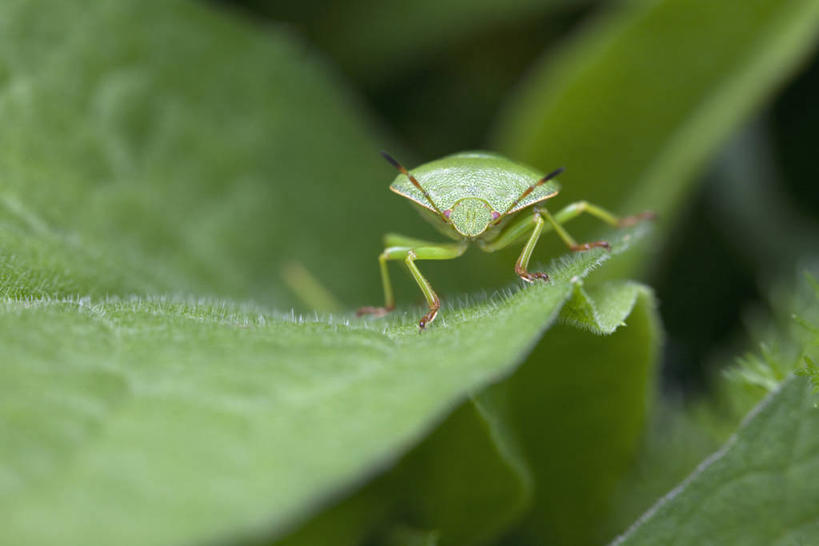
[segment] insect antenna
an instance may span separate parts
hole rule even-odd
[[[566,169],[561,167],[548,174],[524,190],[518,198],[497,218],[496,223],[498,222],[515,207],[527,196],[539,186],[545,183],[559,175]]]
[[[433,208],[446,223],[450,220],[442,212],[431,198],[427,191],[423,188],[416,178],[404,167],[396,160],[385,151],[380,151],[381,155],[398,170],[407,177],[414,186],[420,191],[421,191],[426,200],[430,203]]]

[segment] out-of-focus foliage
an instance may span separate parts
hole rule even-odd
[[[816,41],[819,7],[815,0],[788,2],[765,0],[744,3],[741,10],[735,4],[705,0],[667,0],[626,4],[585,27],[569,47],[546,57],[531,75],[499,121],[495,144],[510,155],[543,167],[560,164],[568,166],[567,190],[578,196],[592,196],[604,205],[624,210],[651,208],[670,221],[684,202],[694,176],[719,145],[780,81],[790,75]]]
[[[648,510],[651,499],[661,495],[686,476],[695,464],[727,441],[745,415],[768,395],[775,393],[768,404],[785,395],[779,392],[784,382],[793,380],[794,374],[808,378],[815,391],[819,383],[815,363],[819,356],[819,286],[809,273],[787,283],[780,283],[769,295],[771,314],[759,313],[750,322],[750,330],[759,348],[739,359],[733,358],[723,367],[726,371],[710,397],[685,406],[674,400],[665,400],[655,414],[637,465],[621,485],[617,494],[618,508],[612,523],[613,529],[622,531],[636,512]],[[805,400],[805,414],[793,417],[793,421],[809,428],[816,425],[819,413],[807,411],[808,406],[816,404],[819,399]],[[776,525],[788,525],[786,521],[795,517],[793,511],[805,508],[797,504],[779,509],[775,517],[782,519]],[[762,495],[750,498],[747,513],[761,513],[770,501]],[[759,526],[750,525],[762,537],[771,532],[769,518]],[[777,426],[790,427],[792,423],[781,423]],[[703,533],[704,526],[693,533]],[[802,403],[791,401],[782,403]]]
[[[800,217],[770,190],[779,173],[798,173],[798,147],[775,110],[724,149],[708,186],[697,193],[694,176],[734,130],[769,100],[812,50],[819,25],[819,1],[723,3],[668,0],[607,3],[517,0],[510,2],[233,2],[244,9],[225,10],[225,3],[11,0],[0,6],[0,496],[2,536],[17,543],[152,544],[281,539],[288,544],[595,544],[612,539],[730,435],[767,386],[777,392],[718,457],[633,531],[632,538],[669,532],[694,540],[712,531],[701,513],[692,526],[680,526],[679,509],[714,499],[701,485],[745,472],[763,454],[752,435],[775,421],[780,436],[813,418],[807,404],[780,418],[797,400],[791,368],[775,350],[761,353],[781,367],[747,358],[740,389],[725,388],[690,407],[656,398],[660,332],[655,296],[643,284],[611,278],[641,262],[660,274],[660,305],[670,327],[665,362],[705,367],[678,351],[680,323],[721,333],[698,349],[700,356],[741,326],[715,324],[730,315],[712,282],[726,269],[766,285],[815,249],[809,197],[799,202]],[[405,201],[386,190],[395,173],[376,153],[385,147],[411,167],[429,158],[488,143],[545,169],[566,165],[565,189],[554,206],[585,198],[627,213],[649,208],[663,212],[655,251],[619,253],[649,228],[604,234],[615,244],[614,260],[600,250],[550,263],[553,284],[486,297],[511,282],[518,248],[490,255],[474,252],[457,261],[420,264],[446,303],[435,326],[419,336],[415,324],[421,310],[401,308],[393,319],[353,322],[352,313],[302,319],[290,306],[376,304],[381,295],[376,260],[384,231],[434,238]],[[777,524],[784,530],[819,502],[811,488],[798,490],[801,501],[739,532]],[[705,201],[722,240],[696,240],[709,227],[696,220]],[[534,262],[566,252],[555,236],[539,243]],[[400,303],[421,301],[407,275],[396,277]],[[714,501],[712,516],[740,522],[739,505]],[[772,500],[767,488],[753,483],[746,513]],[[777,465],[787,446],[777,440],[763,451]],[[592,238],[592,220],[572,221],[571,232]],[[773,142],[787,147],[791,161],[779,170]],[[732,247],[743,263],[728,263],[723,247]],[[810,543],[817,531],[803,527],[797,536]],[[803,471],[781,463],[786,478]],[[808,354],[804,375],[817,374]]]
[[[348,69],[364,79],[387,78],[458,43],[496,27],[510,27],[529,18],[567,8],[574,3],[587,4],[591,1],[577,2],[573,0],[510,0],[500,3],[493,0],[451,0],[444,2],[433,0],[417,0],[411,3],[394,0],[363,0],[355,2],[331,3],[312,24],[316,25],[316,39],[320,45],[333,52],[335,58]]]
[[[12,0],[0,6],[0,58],[5,80],[0,108],[0,160],[6,228],[2,230],[6,281],[0,291],[12,296],[100,295],[158,290],[251,299],[287,310],[294,300],[279,278],[285,260],[297,259],[321,276],[333,291],[349,300],[363,302],[370,296],[372,279],[361,275],[362,265],[372,263],[382,235],[372,227],[416,218],[408,206],[385,198],[383,181],[394,172],[376,153],[385,143],[346,89],[328,74],[327,64],[286,33],[276,28],[264,33],[202,5],[174,2],[120,3],[62,2],[55,4]],[[57,256],[63,256],[77,274],[61,275]],[[37,244],[20,237],[25,231],[39,234]],[[100,277],[113,268],[119,271],[117,278]],[[363,221],[348,221],[357,210]]]
[[[723,398],[740,412],[765,393],[770,394],[753,412],[737,433],[682,484],[654,506],[617,544],[664,544],[672,540],[681,544],[700,544],[704,542],[756,544],[812,543],[818,535],[817,522],[819,518],[813,477],[819,469],[819,413],[816,393],[819,386],[815,363],[819,356],[819,284],[809,275],[792,294],[778,294],[773,306],[788,309],[787,315],[772,323],[759,352],[746,356],[727,373],[730,382],[724,386]],[[685,435],[694,439],[694,434],[689,430]]]
[[[781,544],[810,544],[819,536],[818,517],[814,476],[819,470],[819,414],[814,405],[809,383],[805,377],[790,377],[754,413],[750,419],[722,449],[711,457],[689,478],[649,512],[616,544],[651,545],[669,544],[696,545],[705,543],[762,545]]]

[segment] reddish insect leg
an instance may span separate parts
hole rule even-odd
[[[575,239],[560,225],[561,221],[567,221],[587,209],[585,208],[575,211],[570,211],[574,214],[565,214],[565,212],[575,205],[570,205],[558,213],[563,215],[560,220],[553,217],[544,209],[542,214],[555,230],[559,236],[570,249],[574,251],[582,251],[589,250],[593,248],[603,248],[610,251],[611,248],[609,243],[605,241],[596,241],[584,243],[577,243]],[[614,221],[616,226],[617,219],[613,216],[609,215]]]

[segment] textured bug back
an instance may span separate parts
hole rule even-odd
[[[471,197],[483,199],[496,211],[503,212],[528,188],[543,177],[543,173],[534,169],[511,161],[499,155],[487,152],[462,152],[422,165],[410,171],[426,191],[441,211],[451,209],[458,200]],[[559,192],[560,187],[557,181],[552,180],[536,188],[508,212],[512,213],[553,196]],[[406,176],[402,174],[396,177],[389,189],[426,208],[432,209],[420,190],[413,186]]]

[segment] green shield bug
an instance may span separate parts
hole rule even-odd
[[[392,191],[412,201],[421,213],[442,233],[457,241],[453,243],[435,243],[393,234],[385,235],[385,250],[378,256],[385,298],[384,307],[364,307],[358,310],[358,315],[370,314],[382,316],[393,310],[395,303],[387,265],[389,260],[403,260],[427,300],[429,310],[418,322],[422,330],[434,320],[440,307],[440,299],[415,264],[415,260],[443,260],[457,258],[465,252],[470,243],[475,243],[482,251],[493,252],[527,238],[526,242],[514,268],[516,274],[526,282],[550,279],[546,273],[527,270],[534,247],[544,230],[553,229],[572,251],[583,251],[598,247],[610,250],[608,242],[598,241],[578,244],[565,229],[562,224],[586,212],[613,226],[623,227],[654,216],[650,211],[621,219],[598,206],[582,201],[570,204],[552,216],[541,203],[558,194],[561,187],[555,178],[564,170],[559,169],[544,176],[541,172],[493,153],[483,152],[462,152],[421,165],[410,172],[388,154],[381,153],[400,173],[389,187]]]

